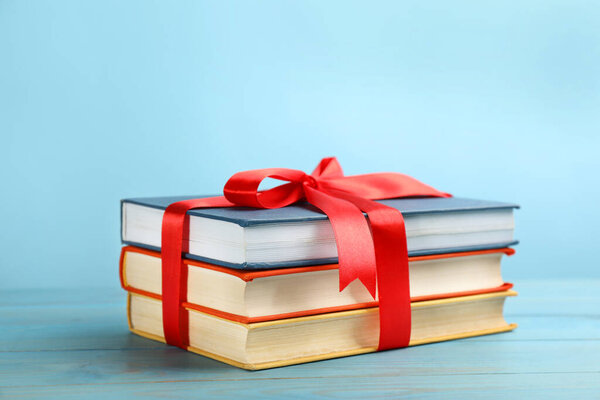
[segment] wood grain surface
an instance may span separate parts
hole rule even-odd
[[[133,335],[128,331],[125,312],[125,293],[119,289],[14,290],[0,292],[0,398],[36,398],[85,399],[92,398],[316,398],[502,398],[585,398],[600,399],[600,281],[519,281],[514,287],[521,295],[507,300],[506,320],[520,324],[514,332],[318,362],[262,371],[247,371]]]

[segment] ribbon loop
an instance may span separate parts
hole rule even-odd
[[[360,175],[348,176],[340,178],[326,179],[321,182],[322,187],[326,189],[333,189],[353,194],[353,195],[372,200],[402,197],[452,197],[447,193],[441,192],[434,188],[406,175],[397,173],[376,173]]]
[[[311,175],[315,177],[330,178],[339,178],[343,177],[343,172],[341,166],[335,157],[328,157],[322,159]]]
[[[307,175],[302,171],[290,169],[278,168],[269,168],[271,169],[252,170],[236,173],[229,179],[224,188],[224,197],[236,205],[257,208],[280,208],[294,203],[303,198],[302,183]],[[267,178],[271,178],[291,182],[265,191],[259,191],[258,189],[262,181]]]

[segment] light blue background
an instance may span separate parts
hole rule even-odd
[[[402,171],[455,195],[519,202],[523,207],[517,214],[518,253],[504,264],[506,279],[600,277],[597,254],[600,219],[598,196],[600,105],[600,3],[591,1],[462,2],[294,2],[0,1],[0,6],[0,173],[2,192],[0,199],[0,288],[118,285],[119,201],[122,197],[219,192],[227,177],[239,170],[278,166],[311,170],[322,156],[336,155],[348,174],[382,171]]]

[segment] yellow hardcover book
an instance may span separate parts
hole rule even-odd
[[[377,351],[379,335],[379,307],[368,308],[262,322],[242,323],[195,310],[189,309],[189,345],[188,350],[238,367],[253,370],[277,367]],[[516,328],[516,324],[508,324],[503,317],[503,306],[506,298],[518,294],[510,289],[506,291],[418,302],[412,302],[411,346],[462,338],[509,331]],[[164,342],[161,301],[155,298],[133,293],[128,293],[128,318],[130,330],[134,333],[147,338]]]

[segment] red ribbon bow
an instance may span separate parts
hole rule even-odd
[[[276,168],[245,171],[234,174],[224,186],[224,196],[187,200],[174,203],[168,206],[163,217],[162,230],[162,286],[164,335],[167,343],[187,349],[189,342],[187,311],[181,305],[187,298],[187,269],[182,263],[184,230],[187,210],[201,208],[244,206],[256,208],[279,208],[305,200],[325,213],[331,222],[336,240],[339,264],[339,291],[358,278],[375,299],[378,288],[380,327],[379,350],[408,346],[410,340],[411,312],[406,235],[403,217],[400,211],[371,200],[402,197],[452,197],[408,176],[396,173],[381,173],[345,176],[336,158],[323,158],[310,176],[299,170]],[[264,178],[273,178],[287,183],[265,191],[257,190]],[[367,212],[368,220],[364,217],[363,212]]]

